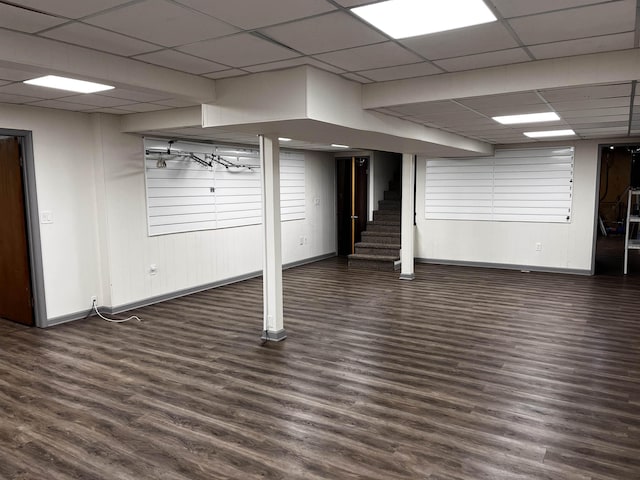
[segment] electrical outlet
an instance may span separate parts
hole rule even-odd
[[[98,296],[94,295],[92,296],[91,297],[91,303],[92,305],[97,304],[97,297]]]
[[[539,252],[542,251],[542,243],[538,242],[535,246],[535,250]]]
[[[305,238],[304,236],[300,236],[299,239],[299,245],[304,245],[305,241],[304,243]]]
[[[157,273],[157,265],[155,264],[151,264],[149,268],[149,271],[150,275],[156,275]]]

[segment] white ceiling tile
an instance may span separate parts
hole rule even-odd
[[[588,99],[577,101],[570,101],[564,102],[560,101],[556,101],[551,104],[555,111],[560,112],[575,110],[595,109],[600,108],[630,106],[630,97],[612,97],[614,98],[600,99]]]
[[[156,102],[156,101],[169,99],[171,96],[165,93],[160,93],[123,89],[125,88],[115,88],[115,89],[104,91],[96,94],[102,96],[112,97],[139,102]]]
[[[346,73],[342,75],[342,76],[350,80],[355,81],[362,84],[373,83],[373,80],[354,73]]]
[[[610,51],[633,48],[634,44],[634,32],[624,33],[557,42],[530,46],[529,49],[534,56],[538,59],[554,58],[568,56]]]
[[[67,20],[6,4],[0,2],[0,27],[8,28],[25,32],[32,33],[46,29],[65,22]]]
[[[631,93],[631,83],[621,83],[619,84],[589,85],[588,86],[541,90],[540,93],[548,102],[563,101],[571,101],[587,99],[598,99],[618,97],[629,97]]]
[[[127,35],[168,47],[186,44],[227,35],[238,31],[234,27],[212,18],[189,9],[164,0],[144,0],[143,2],[134,4],[89,18],[86,22]]]
[[[271,0],[267,1],[243,0],[176,0],[182,4],[241,28],[246,29],[253,29],[290,21],[335,10],[334,6],[324,0]]]
[[[31,97],[38,99],[55,99],[73,95],[73,92],[64,91],[62,90],[43,87],[21,83],[15,83],[0,87],[0,93],[19,95]]]
[[[194,106],[199,104],[192,101],[185,100],[179,99],[175,98],[177,99],[172,99],[162,100],[157,102],[158,104],[176,108],[180,108]]]
[[[119,109],[126,110],[132,112],[147,112],[154,111],[167,110],[170,108],[164,105],[160,105],[149,103],[135,103],[137,104],[132,104],[120,106]]]
[[[432,75],[442,73],[440,69],[430,63],[424,62],[414,64],[370,70],[357,72],[377,82]]]
[[[582,124],[578,123],[572,122],[572,126],[577,129],[581,129],[585,128],[590,129],[599,128],[622,127],[628,127],[628,119],[625,121],[615,121],[595,122]]]
[[[4,93],[0,87],[0,103],[20,104],[30,102],[41,100],[41,99],[34,97]]]
[[[244,67],[247,70],[251,72],[259,72],[289,68],[301,65],[309,65],[328,71],[335,73],[343,73],[344,70],[309,57],[300,57],[292,59],[255,65]]]
[[[599,3],[602,3],[602,0],[512,0],[491,0],[502,16],[506,18],[542,13],[550,11],[559,10]]]
[[[522,41],[529,45],[546,43],[611,34],[615,34],[634,30],[636,14],[636,0],[621,0],[620,1],[555,12],[536,15],[508,20],[511,26]]]
[[[387,38],[361,22],[343,12],[334,12],[328,14],[281,25],[262,30],[267,36],[303,53],[312,54],[344,49],[386,41]]]
[[[630,109],[627,105],[627,107],[622,107],[604,108],[598,109],[576,110],[565,112],[563,112],[562,118],[568,121],[573,118],[590,118],[606,116],[621,115],[628,115]]]
[[[164,50],[156,52],[140,55],[135,57],[136,59],[169,68],[193,74],[200,74],[214,72],[228,69],[228,66],[220,64],[186,54],[173,50]]]
[[[578,118],[570,118],[566,121],[572,125],[581,125],[597,123],[610,122],[623,122],[627,123],[629,119],[629,115],[627,112],[626,114],[616,115],[590,116]]]
[[[300,56],[295,52],[247,33],[222,38],[195,43],[178,48],[179,50],[188,53],[219,63],[236,67],[240,67],[276,61]]]
[[[119,55],[130,56],[159,49],[156,45],[138,40],[116,33],[82,23],[74,22],[45,32],[41,35],[51,38],[69,43],[78,45]]]
[[[495,108],[519,107],[545,104],[544,100],[542,99],[534,92],[524,92],[496,95],[490,95],[479,97],[455,99],[460,103],[472,109],[479,110]]]
[[[436,101],[432,102],[424,102],[404,105],[392,106],[388,108],[400,114],[410,116],[415,116],[445,113],[462,113],[469,110],[451,101]]]
[[[231,69],[207,74],[203,75],[208,78],[215,79],[219,79],[247,75],[248,73],[242,70],[238,69]]]
[[[34,106],[49,108],[68,110],[75,111],[83,111],[91,109],[92,107],[84,105],[57,100],[43,100],[41,101],[29,103],[29,105]]]
[[[96,113],[115,114],[121,115],[126,114],[131,114],[132,112],[114,108],[95,108],[86,112],[91,113]]]
[[[0,79],[4,80],[15,81],[20,81],[32,78],[39,76],[39,73],[29,72],[0,66]]]
[[[505,50],[478,54],[460,57],[439,60],[433,61],[436,65],[450,72],[476,69],[525,62],[531,60],[527,53],[521,48],[516,48]]]
[[[97,107],[115,107],[132,103],[127,100],[94,94],[82,94],[80,95],[74,95],[65,98],[65,101],[75,103]]]
[[[379,44],[373,45],[316,55],[315,57],[320,60],[337,66],[345,70],[358,71],[395,66],[396,65],[410,64],[420,62],[421,58],[392,42],[387,42]]]
[[[583,129],[579,129],[575,132],[582,135],[597,135],[609,133],[626,133],[628,128],[629,127],[611,127],[605,128]]]
[[[437,125],[454,127],[464,125],[468,123],[471,124],[475,124],[480,119],[485,119],[482,116],[474,112],[467,110],[461,110],[460,112],[414,115],[414,117],[422,121],[427,121]]]
[[[131,0],[84,0],[80,1],[76,0],[19,0],[20,5],[40,11],[71,18],[79,18],[121,5],[129,2]]]
[[[464,30],[459,29],[400,40],[403,44],[430,60],[456,57],[517,47],[517,42],[503,25],[497,22],[465,28]]]
[[[348,7],[353,7],[362,5],[370,3],[374,3],[374,1],[372,0],[336,0],[336,3],[340,4],[341,6]]]

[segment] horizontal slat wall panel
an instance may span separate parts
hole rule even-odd
[[[498,150],[492,158],[454,159],[427,160],[425,187],[425,218],[432,219],[506,221],[568,223],[571,219],[573,170],[573,147],[509,150]]]
[[[166,164],[165,168],[158,168],[158,157],[149,155],[145,158],[149,236],[208,229],[227,228],[259,224],[262,220],[262,205],[259,150],[251,147],[235,147],[189,142],[175,142],[171,148],[172,152],[193,152],[200,158],[214,154],[231,164],[227,167],[214,162],[212,167],[204,166],[191,159],[168,154],[162,156]],[[281,152],[280,162],[281,202],[281,216],[283,221],[304,219],[306,207],[304,154],[295,152]],[[167,142],[163,140],[145,139],[145,150],[159,151],[167,149]]]

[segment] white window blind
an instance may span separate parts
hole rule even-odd
[[[176,142],[171,146],[172,151],[193,152],[204,159],[204,154],[216,154],[234,165],[245,165],[252,168],[229,168],[214,162],[208,167],[182,156],[161,155],[166,167],[158,168],[158,154],[145,156],[145,170],[148,214],[148,232],[150,236],[174,233],[254,225],[262,222],[262,208],[259,151],[251,147],[234,147],[188,142]],[[282,221],[305,219],[305,167],[304,154],[296,152],[280,152],[281,214]],[[144,151],[166,149],[168,144],[165,140],[144,139]]]
[[[574,147],[497,150],[494,157],[428,160],[426,165],[425,208],[425,219],[537,222],[570,223],[571,219],[574,159]]]

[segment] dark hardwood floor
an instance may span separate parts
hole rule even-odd
[[[0,327],[0,478],[5,479],[346,479],[513,480],[578,479],[640,479],[640,275],[586,277],[418,264],[415,282],[398,281],[398,273],[347,269],[344,259],[332,259],[284,272],[287,341],[260,347],[261,279],[256,279],[137,310],[142,323],[110,324],[94,318],[45,330]]]

